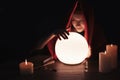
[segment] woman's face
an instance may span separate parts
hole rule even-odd
[[[85,20],[84,15],[82,15],[74,14],[72,20],[72,24],[75,30],[73,31],[79,32],[83,32],[85,29],[86,24]]]

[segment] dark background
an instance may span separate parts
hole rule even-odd
[[[0,62],[12,60],[16,60],[16,59],[24,57],[32,54],[31,51],[33,51],[37,46],[41,38],[46,35],[51,31],[52,31],[57,28],[61,27],[65,27],[68,17],[70,14],[73,7],[73,3],[75,3],[75,0],[57,0],[53,1],[47,0],[42,0],[38,2],[34,1],[12,2],[3,3],[3,5],[0,9],[0,52],[1,56],[0,57],[1,61]],[[120,17],[119,12],[119,4],[116,0],[112,1],[97,0],[87,0],[87,2],[94,8],[94,12],[95,20],[103,26],[101,26],[104,30],[105,35],[109,42],[113,42],[118,45],[120,44],[120,39],[119,34],[120,36],[119,25],[119,21]]]

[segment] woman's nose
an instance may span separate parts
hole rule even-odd
[[[77,22],[76,26],[80,26],[80,24],[81,23]]]

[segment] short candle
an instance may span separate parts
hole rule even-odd
[[[23,74],[33,74],[34,68],[33,69],[34,65],[32,62],[27,62],[27,59],[25,59],[25,62],[21,62],[19,65],[20,73]]]

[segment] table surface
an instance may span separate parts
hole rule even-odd
[[[43,64],[43,60],[47,59],[50,56],[46,55],[36,55],[31,57],[27,60],[33,62],[34,64],[34,73],[29,75],[21,75],[19,72],[19,66],[18,68],[19,62],[15,62],[13,61],[2,64],[1,63],[0,72],[0,78],[3,78],[1,79],[0,80],[105,80],[103,79],[110,80],[119,80],[120,69],[118,68],[110,72],[104,73],[100,73],[98,70],[98,60],[92,60],[88,59],[87,62],[88,60],[88,68],[86,68],[86,66],[85,62],[81,63],[82,64],[72,65],[67,65],[63,63],[58,60],[55,61],[55,63],[47,65],[48,66],[42,66]],[[119,68],[119,65],[118,66]]]

